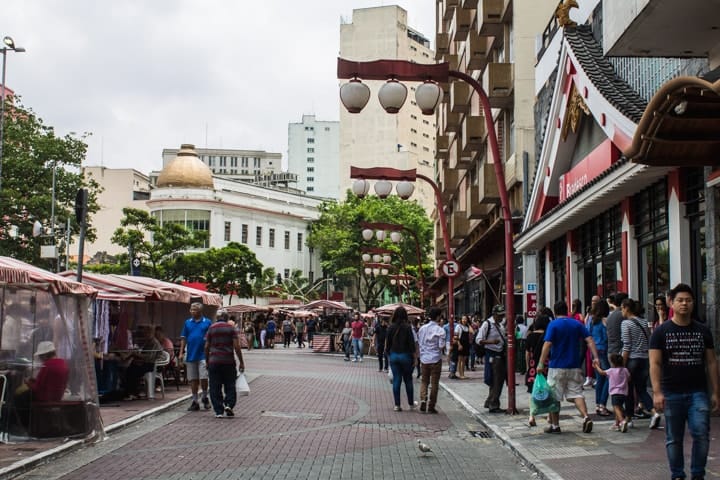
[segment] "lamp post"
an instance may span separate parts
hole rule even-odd
[[[443,271],[448,279],[448,313],[449,331],[454,333],[454,279],[459,273],[459,269],[453,268],[448,272],[444,265],[457,265],[450,247],[443,201],[441,193],[436,183],[428,177],[417,173],[415,169],[402,170],[386,167],[362,168],[351,166],[351,178],[363,181],[353,185],[353,190],[356,195],[363,191],[367,193],[369,186],[367,180],[380,180],[382,190],[378,191],[376,183],[376,190],[381,198],[384,191],[386,197],[390,191],[382,182],[397,181],[400,197],[408,198],[412,191],[408,195],[407,187],[419,178],[427,182],[434,189],[446,255],[446,259],[443,265]]]
[[[13,51],[18,53],[22,53],[26,51],[24,48],[16,46],[13,39],[6,35],[3,39],[4,46],[0,49],[2,55],[2,65],[0,101],[0,193],[2,190],[2,165],[3,153],[4,131],[4,113],[6,97],[6,59],[8,51]]]
[[[361,222],[360,224],[361,228],[366,229],[387,231],[394,232],[408,232],[414,239],[419,272],[420,303],[421,308],[424,303],[424,285],[425,287],[423,268],[423,264],[419,240],[416,232],[403,225],[379,222]],[[396,241],[391,232],[391,238],[394,243],[398,243],[400,239]]]
[[[481,84],[468,74],[450,69],[448,63],[430,64],[420,64],[402,60],[380,60],[368,62],[356,62],[338,58],[337,78],[352,80],[341,87],[341,100],[350,113],[359,113],[369,100],[370,90],[360,79],[373,80],[390,80],[380,89],[379,96],[383,98],[381,102],[388,113],[396,113],[405,101],[406,93],[398,92],[397,84],[401,81],[424,82],[416,88],[416,103],[424,115],[433,115],[436,107],[443,97],[443,92],[438,83],[447,83],[453,78],[461,80],[470,85],[478,95],[484,115],[488,137],[501,204],[501,211],[505,227],[504,237],[505,257],[505,284],[506,296],[505,303],[508,349],[508,413],[513,414],[517,413],[515,402],[515,389],[514,366],[515,361],[514,340],[515,321],[514,316],[514,292],[513,237],[512,218],[502,162],[498,146],[498,141],[489,100]],[[448,261],[453,258],[449,247],[442,203],[438,203],[438,207]],[[452,278],[448,277],[448,296],[452,294]],[[440,196],[435,185],[437,197],[440,201]],[[393,99],[388,101],[389,95]]]

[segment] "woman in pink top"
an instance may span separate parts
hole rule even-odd
[[[623,366],[623,357],[619,354],[615,353],[610,355],[611,368],[604,370],[600,368],[598,363],[596,369],[602,375],[607,376],[609,383],[609,393],[611,397],[611,401],[615,415],[616,421],[611,430],[626,433],[627,431],[629,419],[625,418],[623,409],[628,391],[630,375],[629,371]]]

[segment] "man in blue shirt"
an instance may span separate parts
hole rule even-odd
[[[587,433],[592,432],[593,423],[588,415],[583,390],[584,375],[581,367],[581,342],[585,341],[592,354],[594,368],[599,366],[598,353],[594,342],[586,327],[575,319],[568,317],[568,307],[564,301],[560,300],[554,304],[554,312],[557,318],[550,322],[545,334],[545,340],[537,369],[541,373],[547,373],[547,381],[553,392],[556,401],[560,402],[564,399],[574,403],[583,418],[582,432]],[[561,433],[559,425],[559,412],[550,412],[550,425],[545,429],[545,433]],[[549,357],[549,366],[547,362]]]
[[[187,378],[190,383],[192,395],[192,402],[188,411],[199,411],[198,393],[200,385],[202,388],[202,402],[206,411],[211,408],[208,396],[208,374],[204,346],[207,332],[212,322],[202,315],[202,303],[193,303],[190,308],[191,317],[186,320],[181,335],[179,357],[180,361],[184,361],[186,365]]]

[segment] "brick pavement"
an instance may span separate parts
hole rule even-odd
[[[440,416],[408,411],[392,412],[392,395],[386,374],[376,372],[377,364],[370,357],[362,364],[345,362],[338,355],[321,355],[294,350],[252,351],[245,356],[252,394],[240,398],[235,419],[217,419],[209,412],[185,412],[185,403],[156,418],[168,416],[168,420],[141,431],[142,423],[132,427],[136,435],[124,442],[122,432],[103,442],[101,455],[79,461],[71,454],[54,462],[52,468],[39,468],[26,478],[101,479],[164,479],[269,478],[276,479],[363,478],[463,478],[471,472],[480,478],[528,479],[532,475],[497,438],[473,438],[469,432],[484,429],[460,405],[441,392]],[[434,454],[422,456],[417,448],[417,438],[433,446]],[[77,454],[92,456],[94,448],[90,447]]]

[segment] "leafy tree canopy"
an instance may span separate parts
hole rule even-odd
[[[393,195],[383,200],[373,195],[361,199],[348,192],[345,201],[340,203],[328,201],[320,206],[320,218],[312,223],[307,245],[320,251],[323,271],[332,273],[343,279],[351,281],[360,286],[360,295],[366,305],[375,305],[382,290],[389,285],[385,277],[372,277],[365,274],[361,256],[363,247],[380,247],[395,251],[398,255],[392,255],[392,263],[401,274],[403,261],[408,267],[408,273],[412,274],[411,267],[417,272],[417,257],[415,239],[407,232],[402,232],[402,241],[396,246],[389,238],[382,242],[376,240],[366,241],[362,238],[361,222],[380,222],[401,225],[416,233],[418,239],[424,272],[430,273],[432,265],[428,263],[428,255],[431,250],[433,226],[421,205],[415,201],[405,201]]]
[[[57,245],[59,254],[65,253],[65,229],[67,219],[71,219],[71,234],[78,234],[79,227],[75,220],[74,208],[77,191],[81,188],[88,188],[88,223],[87,240],[95,240],[95,232],[91,226],[93,213],[98,211],[97,196],[101,188],[94,180],[82,178],[81,166],[87,151],[86,134],[78,135],[71,133],[61,137],[55,135],[53,127],[45,125],[40,117],[30,109],[22,106],[16,98],[6,99],[0,195],[2,214],[0,221],[0,253],[51,270],[57,269],[57,260],[40,258],[40,245]],[[53,170],[55,170],[55,221],[54,238],[50,237],[52,210]],[[42,235],[33,238],[33,223],[38,220],[45,227]]]

